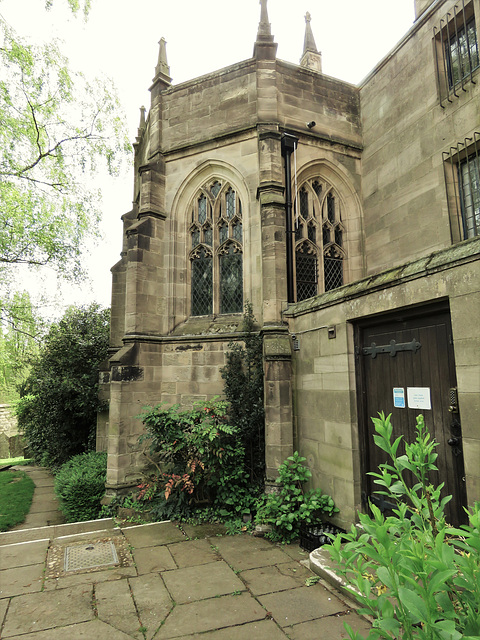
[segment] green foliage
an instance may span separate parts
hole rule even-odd
[[[31,506],[35,486],[31,478],[26,475],[23,471],[12,471],[8,470],[0,473],[0,531],[5,531],[18,524],[23,522]]]
[[[265,434],[263,368],[263,338],[255,329],[255,321],[251,303],[245,303],[242,331],[244,332],[244,346],[239,343],[229,343],[229,351],[226,355],[226,364],[221,373],[224,383],[224,393],[229,404],[228,413],[229,421],[238,428],[242,443],[246,453],[246,461],[251,480],[254,484],[263,484],[265,469]]]
[[[209,510],[209,516],[226,520],[239,517],[250,508],[256,495],[248,487],[248,475],[244,469],[244,450],[238,438],[238,429],[227,424],[226,419],[227,403],[215,399],[202,403],[196,403],[192,410],[180,410],[178,404],[166,409],[163,405],[145,409],[141,416],[147,432],[140,440],[149,440],[149,446],[144,453],[157,470],[140,487],[139,500],[151,503],[151,515],[155,518],[183,519],[201,516],[202,511]]]
[[[107,454],[103,452],[90,452],[75,456],[59,468],[55,478],[55,491],[60,503],[60,508],[68,522],[77,522],[91,520],[97,518],[101,508],[100,502],[104,495],[105,491],[107,460]]]
[[[322,493],[319,489],[304,490],[304,484],[310,480],[312,474],[303,464],[306,459],[300,456],[297,451],[289,457],[279,466],[279,474],[275,482],[280,486],[278,492],[266,495],[264,501],[256,513],[255,520],[258,524],[270,524],[273,530],[265,535],[272,540],[288,543],[299,537],[299,531],[302,524],[311,524],[318,521],[323,514],[330,516],[338,511],[331,497]]]
[[[29,294],[25,292],[16,292],[2,307],[2,313],[0,319],[0,403],[8,403],[18,400],[18,387],[25,379],[28,374],[32,358],[39,352],[39,341],[44,332],[44,322],[39,316],[32,305]]]
[[[480,636],[480,506],[476,505],[468,514],[470,524],[462,529],[451,529],[445,522],[444,507],[449,498],[440,498],[441,487],[432,487],[428,479],[429,472],[436,469],[435,441],[431,439],[421,415],[417,419],[415,442],[405,445],[405,454],[397,457],[397,452],[402,436],[392,442],[393,428],[389,418],[380,413],[380,419],[374,419],[376,444],[388,454],[389,462],[381,465],[378,473],[373,473],[381,492],[397,505],[392,516],[385,517],[375,505],[371,505],[372,515],[359,514],[360,528],[352,526],[350,533],[336,538],[329,549],[338,573],[346,579],[352,593],[363,605],[363,612],[373,616],[374,624],[368,639],[391,638],[435,640],[465,640]],[[346,625],[351,638],[358,640],[362,637],[358,632],[354,632]],[[406,481],[406,470],[414,479],[413,483]]]
[[[98,172],[99,163],[105,164],[113,175],[129,147],[124,129],[124,123],[113,84],[105,79],[88,82],[82,74],[71,71],[56,42],[50,42],[42,46],[32,46],[21,40],[0,15],[0,65],[4,72],[0,81],[0,197],[2,204],[0,214],[0,262],[4,279],[9,267],[22,264],[32,266],[47,265],[66,277],[75,278],[81,275],[82,252],[86,239],[96,237],[100,211],[99,194],[92,191],[90,177]]]
[[[84,308],[71,307],[59,322],[51,326],[38,355],[33,361],[31,371],[21,389],[21,398],[17,405],[18,424],[36,461],[49,466],[59,466],[73,455],[94,449],[97,412],[100,407],[98,396],[98,365],[107,357],[109,336],[109,311],[100,309],[97,304]]]

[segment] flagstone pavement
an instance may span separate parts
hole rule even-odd
[[[296,545],[280,546],[250,535],[227,536],[219,525],[195,526],[168,522],[134,526],[119,526],[111,519],[63,525],[53,492],[53,480],[46,469],[23,468],[32,475],[36,488],[32,509],[24,524],[0,535],[0,638],[30,640],[164,640],[174,638],[181,640],[282,640],[334,640],[348,637],[344,622],[363,633],[368,633],[369,624],[356,613],[356,605],[322,579],[308,587],[305,580],[314,575],[308,567],[308,554]]]

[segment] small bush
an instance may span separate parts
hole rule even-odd
[[[91,452],[75,456],[61,467],[56,475],[55,482],[55,492],[60,502],[60,507],[68,523],[97,519],[101,506],[100,502],[105,492],[107,454],[103,452]]]
[[[317,522],[323,514],[330,516],[338,511],[331,497],[322,493],[320,489],[312,489],[305,492],[303,486],[313,475],[303,464],[306,459],[300,456],[296,451],[292,456],[288,457],[279,467],[279,475],[275,482],[279,485],[279,491],[265,496],[263,504],[259,508],[255,517],[256,524],[268,524],[272,526],[272,531],[266,534],[269,539],[280,542],[289,543],[299,537],[300,528],[302,524],[311,524]]]
[[[154,408],[147,408],[141,416],[147,433],[141,440],[150,442],[143,452],[157,469],[140,486],[139,501],[148,504],[152,519],[177,519],[202,518],[202,514],[207,511],[214,517],[225,520],[241,517],[245,512],[249,512],[255,498],[255,491],[249,484],[245,464],[245,452],[240,440],[238,428],[226,424],[226,403],[215,399],[202,403],[196,403],[191,410],[181,410],[177,404],[167,409],[161,405]]]

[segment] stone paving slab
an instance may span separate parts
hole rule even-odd
[[[222,524],[212,523],[208,523],[197,525],[191,525],[186,523],[182,523],[182,528],[188,538],[194,539],[198,539],[207,538],[226,535],[226,527]]]
[[[212,631],[219,628],[230,627],[244,624],[248,622],[259,621],[265,618],[265,611],[259,603],[250,595],[245,592],[237,596],[227,596],[194,602],[190,604],[177,605],[172,611],[156,635],[154,640],[162,640],[200,633],[204,631]]]
[[[166,586],[174,601],[181,604],[239,592],[245,591],[245,585],[225,562],[220,561],[205,565],[201,565],[165,572],[163,578]]]
[[[288,562],[291,559],[280,548],[261,538],[256,538],[249,536],[226,536],[222,538],[209,539],[212,545],[218,548],[218,551],[231,567],[238,570],[244,570]]]
[[[43,563],[45,560],[49,542],[47,539],[42,541],[28,542],[0,546],[0,571],[6,569],[14,567],[21,567],[30,565]],[[0,575],[0,585],[1,583],[1,573]]]
[[[69,575],[58,578],[49,578],[45,579],[44,586],[44,591],[51,591],[83,584],[95,584],[105,582],[111,582],[137,576],[137,571],[135,567],[131,566],[129,567],[113,567],[102,570],[91,572],[86,572]]]
[[[140,575],[176,569],[177,565],[170,551],[170,546],[158,546],[156,547],[151,547],[135,549],[135,562],[137,569],[138,575]],[[188,543],[177,543],[181,546]]]
[[[70,625],[38,632],[34,632],[27,635],[22,635],[10,636],[11,640],[108,640],[131,640],[132,637],[124,633],[97,619],[88,622]]]
[[[303,623],[290,627],[285,628],[285,630],[291,640],[319,640],[320,638],[340,640],[349,638],[348,632],[345,629],[344,622],[348,623],[354,631],[358,631],[367,636],[371,627],[365,620],[352,611],[346,615],[342,616],[329,616],[321,619]]]
[[[307,578],[312,576],[311,571],[296,562],[288,562],[281,564],[243,571],[239,575],[250,591],[255,595],[262,595],[274,592],[298,587],[304,585]]]
[[[39,592],[42,588],[44,563],[40,564],[32,565],[21,567],[13,567],[9,569],[2,570],[0,573],[0,598],[18,596],[27,593]]]
[[[156,523],[144,525],[140,525],[126,528],[123,532],[129,543],[135,549],[156,546],[176,542],[185,541],[186,538],[182,531],[172,522]]]
[[[264,620],[257,622],[249,623],[239,626],[232,627],[204,633],[179,637],[178,640],[271,640],[285,640],[287,637],[283,631],[271,620]],[[319,640],[319,635],[314,639]]]
[[[171,611],[174,605],[168,592],[160,575],[156,574],[150,574],[129,579],[129,582],[138,613],[139,618],[143,626],[147,628],[146,638],[150,640]]]
[[[141,626],[133,600],[129,585],[126,579],[112,583],[100,583],[95,586],[95,600],[99,619],[113,627],[140,640],[143,636],[139,629]]]
[[[174,544],[168,545],[168,549],[172,556],[178,568],[180,568],[211,563],[220,559],[218,554],[213,547],[209,540],[203,539],[196,539],[188,541],[182,542]]]
[[[330,591],[318,584],[311,587],[306,586],[262,596],[258,598],[262,605],[269,611],[280,626],[284,627],[326,616],[330,616],[343,612],[348,609],[345,604]]]
[[[49,512],[54,512],[59,510],[59,503],[57,499],[53,498],[47,494],[42,495],[44,496],[39,496],[37,500],[32,505],[29,512],[29,515],[33,514]]]
[[[1,638],[7,638],[18,635],[69,625],[80,622],[85,622],[94,619],[94,610],[92,604],[92,587],[84,585],[50,592],[44,592],[16,597],[11,600]]]

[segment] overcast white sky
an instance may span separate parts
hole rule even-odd
[[[64,0],[55,0],[54,9],[45,13],[43,0],[0,0],[0,12],[20,35],[39,41],[55,37],[65,40],[63,50],[70,59],[72,67],[93,76],[103,73],[113,78],[126,114],[130,137],[133,142],[138,126],[140,105],[149,106],[149,89],[158,57],[158,41],[163,36],[167,41],[167,54],[174,85],[251,57],[260,15],[259,0],[93,0],[93,7],[87,24],[80,18],[75,19],[63,8]],[[305,28],[305,12],[310,11],[312,18],[312,27],[318,49],[322,52],[324,73],[355,84],[359,83],[408,30],[414,22],[414,0],[269,0],[268,9],[272,32],[278,45],[277,57],[297,64],[302,54]],[[106,180],[104,192],[104,231],[107,235],[103,246],[91,253],[93,288],[83,287],[70,302],[85,303],[95,300],[106,306],[110,304],[110,267],[117,261],[121,247],[121,230],[120,216],[130,208],[132,189],[132,173],[128,172],[114,183]]]

